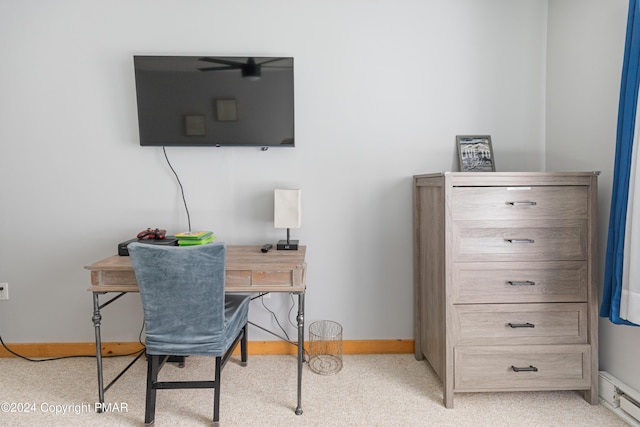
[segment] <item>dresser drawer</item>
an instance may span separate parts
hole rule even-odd
[[[590,388],[590,345],[547,345],[545,346],[509,346],[455,347],[455,362],[454,387],[456,391],[484,391],[499,390],[503,391],[522,390],[570,390]]]
[[[454,221],[452,229],[452,240],[451,248],[454,262],[489,261],[543,261],[566,260],[587,260],[588,220],[532,220],[530,221]]]
[[[524,219],[586,219],[588,215],[588,189],[584,186],[517,186],[513,187],[453,187],[452,192],[452,206],[451,211],[453,220],[501,220]]]
[[[547,304],[488,304],[454,305],[452,325],[456,345],[492,345],[549,344],[579,344],[587,342],[587,305],[583,303],[549,303]]]
[[[588,266],[587,261],[545,261],[543,262],[492,262],[456,263],[452,264],[452,283],[451,290],[453,303],[510,303],[537,302],[586,302],[588,297],[587,288]]]

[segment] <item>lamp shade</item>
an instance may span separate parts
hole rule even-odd
[[[301,224],[301,190],[297,189],[274,189],[274,228],[300,228]]]

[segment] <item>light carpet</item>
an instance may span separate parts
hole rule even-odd
[[[416,361],[412,354],[395,355],[343,355],[344,368],[332,376],[317,375],[305,365],[303,374],[302,415],[295,415],[296,399],[296,358],[292,356],[249,356],[249,366],[241,367],[236,359],[230,360],[222,373],[221,426],[557,426],[627,426],[625,422],[601,405],[591,406],[576,392],[520,392],[455,394],[455,409],[445,409],[442,403],[442,385],[426,361]],[[112,412],[94,413],[97,396],[96,364],[94,358],[77,358],[35,363],[13,358],[0,358],[0,426],[143,426],[146,365],[144,359],[139,360],[105,395],[107,403],[111,405]],[[155,426],[198,426],[211,424],[213,390],[159,390]],[[208,379],[213,366],[212,358],[188,357],[185,369],[168,364],[161,373],[165,379]],[[109,381],[132,359],[127,357],[105,359],[104,364],[105,378]]]

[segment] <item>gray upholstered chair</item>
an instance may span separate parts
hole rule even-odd
[[[224,295],[226,247],[222,244],[211,244],[185,247],[152,245],[132,242],[128,247],[139,288],[143,307],[146,332],[147,374],[145,424],[154,424],[157,389],[198,388],[214,388],[213,422],[217,425],[219,420],[220,374],[235,347],[241,341],[241,359],[243,366],[247,360],[247,330],[249,297],[240,295]],[[158,381],[158,374],[169,356],[215,356],[215,379],[204,381],[186,381],[174,382]]]

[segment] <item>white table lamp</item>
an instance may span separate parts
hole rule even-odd
[[[277,250],[298,250],[298,240],[290,240],[290,228],[300,228],[301,224],[301,190],[297,189],[274,189],[274,228],[287,228],[287,239],[278,241],[277,246]]]

